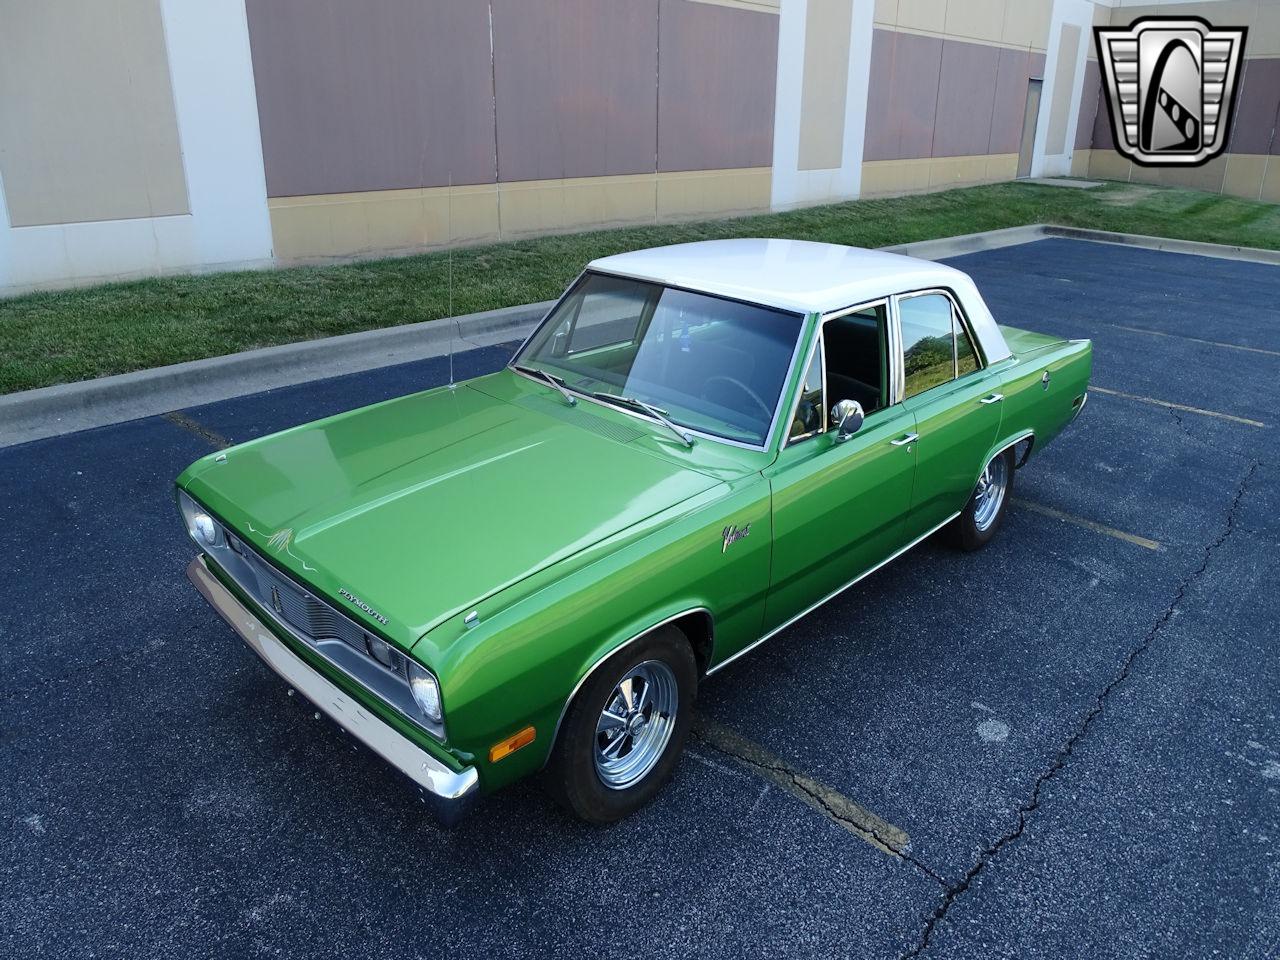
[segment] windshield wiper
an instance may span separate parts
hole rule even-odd
[[[594,392],[592,396],[607,403],[628,407],[642,411],[653,417],[673,433],[688,447],[692,447],[694,443],[693,437],[686,432],[669,418],[663,410],[636,398],[603,392]]]
[[[527,375],[540,379],[560,392],[569,407],[577,404],[577,398],[570,393],[562,379],[547,371],[518,364],[513,364],[512,368]]]

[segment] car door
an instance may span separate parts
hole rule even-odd
[[[904,441],[914,430],[914,413],[895,401],[893,367],[889,360],[890,331],[888,301],[880,301],[826,317],[805,366],[804,381],[792,414],[786,442],[776,462],[764,472],[772,484],[774,542],[770,589],[765,612],[764,632],[775,630],[890,556],[902,546],[904,517],[908,509],[916,460],[914,445]],[[867,411],[862,428],[841,442],[829,416],[830,408],[843,399],[857,399]],[[863,394],[859,396],[838,396],[832,390]]]
[[[903,294],[895,299],[903,348],[903,407],[914,414],[918,463],[907,526],[908,540],[922,536],[959,512],[968,500],[999,429],[1002,411],[999,372],[986,370],[955,298],[942,289]]]

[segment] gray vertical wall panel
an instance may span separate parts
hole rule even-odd
[[[1031,57],[1028,51],[1003,48],[999,50],[998,74],[994,94],[990,138],[986,152],[992,154],[1009,154],[1019,152],[1025,112],[1028,80],[1031,75]]]
[[[1254,154],[1280,153],[1280,147],[1275,142],[1274,132],[1277,124],[1277,112],[1280,108],[1280,59],[1256,58],[1245,61],[1240,77],[1228,148],[1232,152]]]
[[[1075,149],[1089,149],[1092,145],[1097,113],[1100,109],[1106,111],[1106,106],[1100,101],[1101,85],[1101,76],[1099,64],[1094,60],[1086,60],[1075,143]]]
[[[657,147],[657,60],[658,0],[493,0],[494,70],[496,76],[499,178],[508,181],[633,174],[655,171]]]
[[[981,155],[989,152],[993,108],[996,91],[1000,49],[993,46],[946,40],[943,45],[936,110],[932,157],[947,157]]]
[[[873,35],[871,71],[864,159],[868,161],[925,158],[932,156],[935,113],[938,98],[943,42],[937,38],[877,29]]]
[[[772,158],[779,16],[680,0],[661,0],[659,56],[658,143],[658,168],[660,172],[769,166]]]
[[[363,0],[359,4],[336,0],[246,0],[269,197],[350,192],[489,182],[495,179],[493,99],[487,4],[460,0]]]

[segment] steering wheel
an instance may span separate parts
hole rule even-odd
[[[714,375],[705,381],[702,393],[705,398],[709,390],[714,383],[722,381],[736,388],[758,406],[766,420],[771,420],[773,415],[773,409],[767,405],[763,399],[750,387],[741,381],[731,376],[725,375]]]

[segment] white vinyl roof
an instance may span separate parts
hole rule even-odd
[[[803,312],[827,312],[892,293],[936,285],[947,286],[961,272],[924,260],[872,250],[800,240],[768,239],[738,239],[695,242],[642,250],[596,259],[589,268]]]
[[[600,258],[589,263],[591,269],[804,313],[826,313],[891,294],[938,286],[949,288],[957,294],[990,362],[1010,354],[996,325],[970,278],[959,270],[930,261],[868,249],[799,240],[753,238],[694,242],[647,249]]]

